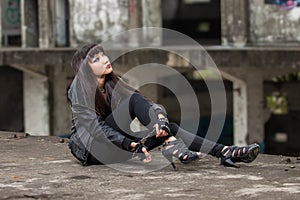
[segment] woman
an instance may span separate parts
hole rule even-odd
[[[106,164],[120,162],[127,160],[136,155],[145,163],[151,162],[152,158],[149,151],[158,146],[162,145],[162,154],[170,161],[172,161],[172,156],[178,158],[181,162],[186,164],[198,158],[200,154],[200,148],[209,154],[221,159],[221,164],[232,167],[239,167],[235,162],[251,162],[256,158],[259,153],[259,146],[254,144],[243,147],[227,146],[210,141],[183,130],[176,123],[169,123],[166,112],[160,107],[120,80],[114,73],[111,64],[102,47],[96,44],[87,44],[76,52],[72,59],[71,65],[76,75],[69,91],[68,95],[72,108],[72,134],[70,140],[69,146],[73,155],[85,165],[94,164]],[[130,128],[130,124],[135,117],[148,129],[146,131],[136,132],[132,132]],[[175,169],[175,165],[171,162],[173,166]]]

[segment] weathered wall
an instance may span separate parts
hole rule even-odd
[[[143,0],[143,26],[146,27],[162,27],[162,17],[161,4],[161,0]],[[151,44],[160,45],[162,42],[162,33],[158,30],[154,30],[147,32],[145,37],[146,37],[151,40]]]
[[[30,47],[38,47],[39,45],[39,41],[38,43],[39,38],[38,21],[38,1],[34,0],[21,0],[21,14],[22,12],[21,19],[21,26],[22,34],[21,32],[22,42],[22,46],[23,48]],[[25,12],[29,10],[31,10],[31,12]]]
[[[222,45],[244,46],[246,42],[249,42],[248,37],[248,5],[248,1],[234,0],[222,0],[221,3],[221,37]]]
[[[143,5],[143,25],[147,27],[161,27],[162,23],[161,18],[162,18],[161,9],[161,0],[144,0],[142,1]]]
[[[75,47],[83,43],[88,42],[98,42],[107,39],[111,35],[125,30],[127,25],[128,18],[127,13],[127,1],[113,0],[92,0],[88,1],[76,0],[69,0],[70,10],[70,24],[71,46]]]
[[[55,45],[55,39],[54,34],[55,36],[54,24],[53,19],[54,11],[53,6],[54,8],[54,1],[46,0],[38,0],[38,23],[39,29],[38,27],[39,33],[39,47],[42,48],[47,48],[54,47]]]
[[[300,42],[300,7],[294,8],[291,10],[281,10],[278,6],[266,4],[261,0],[249,0],[250,18],[250,38],[253,43],[258,44],[265,43],[272,44],[281,43],[285,44],[290,43]]]
[[[142,0],[138,2],[126,0],[93,0],[89,1],[73,0],[69,0],[70,8],[70,42],[72,47],[76,47],[84,43],[91,42],[100,42],[107,39],[113,35],[129,29],[146,26],[149,27],[161,27],[161,0]],[[160,36],[161,32],[147,32],[146,38],[151,40],[157,45],[161,44]],[[137,11],[141,14],[133,15],[135,18],[129,18],[130,12],[134,12]],[[137,10],[137,3],[142,4]],[[132,26],[133,22],[137,26]],[[131,7],[127,8],[130,3]]]

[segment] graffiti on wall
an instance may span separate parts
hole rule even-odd
[[[288,10],[298,6],[300,6],[300,0],[265,0],[265,3],[270,4],[272,4],[280,6],[281,10],[282,9]]]
[[[21,20],[20,7],[20,0],[1,0],[2,12],[2,20],[3,18],[2,24],[4,29],[14,29],[19,28]]]

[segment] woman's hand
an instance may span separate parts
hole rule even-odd
[[[164,131],[166,130],[160,129],[159,130],[159,125],[157,124],[155,125],[156,133],[156,138],[167,136],[169,135],[168,132]]]
[[[141,161],[144,161],[142,162],[146,164],[151,162],[152,160],[151,154],[149,153],[145,147],[143,147],[142,150],[143,154],[144,152],[145,158]]]
[[[152,161],[152,157],[151,155],[144,146],[136,153],[143,153],[145,157],[142,161],[146,164],[151,162]],[[142,145],[140,143],[132,142],[131,141],[130,147],[134,149],[138,148],[138,145]]]
[[[155,127],[156,131],[156,138],[161,137],[168,136],[171,132],[169,126],[169,122],[168,120],[164,115],[160,114],[158,116],[158,120],[154,127]]]

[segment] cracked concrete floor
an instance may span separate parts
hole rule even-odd
[[[35,137],[26,135],[22,133],[14,133],[0,132],[0,199],[227,199],[231,198],[242,199],[299,199],[300,193],[300,158],[294,157],[286,157],[261,154],[252,164],[240,164],[241,168],[236,169],[221,166],[216,158],[209,156],[185,166],[177,161],[178,171],[173,171],[170,165],[159,170],[146,173],[133,173],[120,171],[107,166],[93,166],[83,167],[75,160],[69,151],[67,145],[68,140],[63,141],[57,137]],[[161,154],[158,150],[152,154]]]

